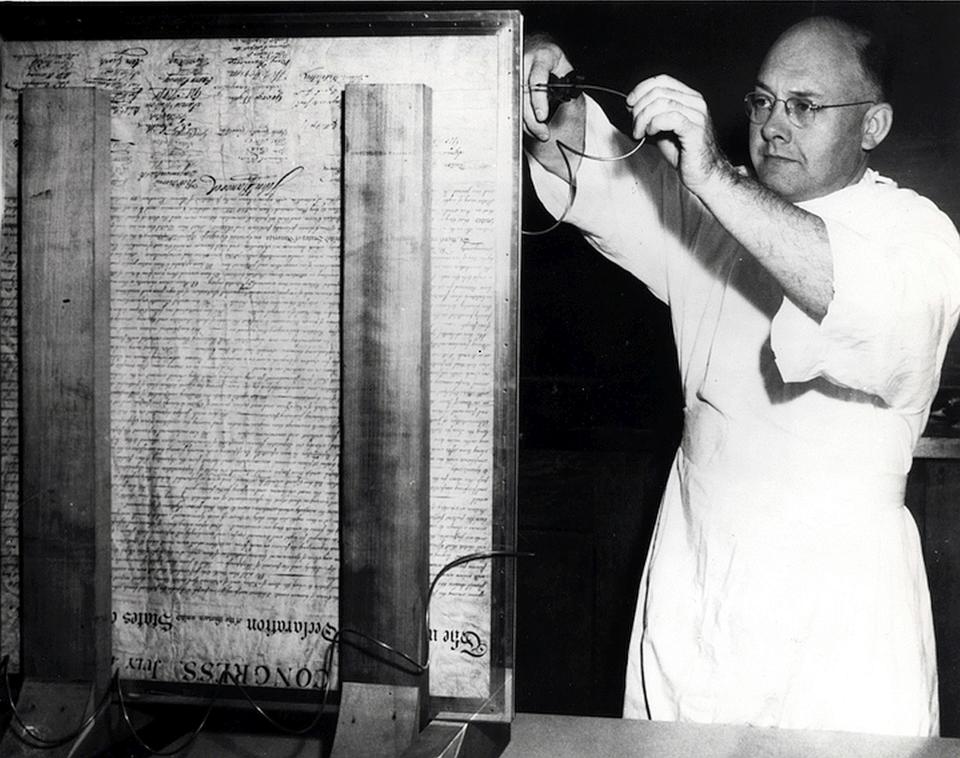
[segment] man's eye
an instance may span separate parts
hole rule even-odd
[[[795,113],[802,114],[810,113],[814,108],[813,103],[807,100],[799,99],[793,99],[792,105]]]
[[[753,94],[753,103],[755,108],[767,110],[771,108],[773,103],[773,99],[767,95],[759,94]]]

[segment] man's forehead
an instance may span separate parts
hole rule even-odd
[[[780,37],[767,54],[757,78],[757,84],[766,88],[807,95],[832,94],[860,82],[862,73],[855,46],[851,38],[840,30],[826,25],[813,23],[793,28]]]

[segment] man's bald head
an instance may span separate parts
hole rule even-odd
[[[793,42],[803,44],[812,37],[822,40],[824,44],[832,45],[836,54],[849,56],[856,61],[867,95],[878,101],[887,101],[889,97],[891,70],[886,47],[882,39],[874,33],[862,27],[838,18],[825,16],[817,16],[805,19],[787,29],[778,39],[772,48],[771,52],[782,42],[786,43]]]

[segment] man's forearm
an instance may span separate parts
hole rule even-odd
[[[633,135],[638,138],[643,135],[657,137],[661,153],[677,170],[684,185],[698,197],[732,236],[770,272],[781,285],[787,297],[817,321],[822,320],[833,297],[833,264],[826,227],[819,218],[800,209],[734,169],[719,150],[709,112],[701,94],[669,75],[659,75],[640,82],[626,97],[634,119]]]
[[[742,175],[726,163],[694,191],[717,219],[767,270],[780,284],[788,298],[818,322],[822,320],[833,297],[833,261],[826,227],[820,218],[784,200],[749,177]]]

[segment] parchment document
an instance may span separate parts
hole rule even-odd
[[[216,681],[225,668],[247,685],[318,688],[328,632],[337,626],[338,535],[341,97],[348,81],[422,82],[434,89],[434,176],[431,343],[431,574],[458,555],[491,549],[491,493],[494,402],[494,254],[503,241],[496,214],[512,212],[497,161],[504,99],[498,92],[497,42],[492,36],[283,39],[6,43],[3,64],[4,225],[2,250],[3,476],[2,541],[3,651],[17,650],[17,584],[16,375],[16,177],[17,93],[25,86],[99,86],[113,91],[111,289],[114,663],[124,678],[203,683]],[[486,697],[490,670],[490,564],[476,562],[451,572],[439,586],[431,608],[431,692],[446,697]]]

